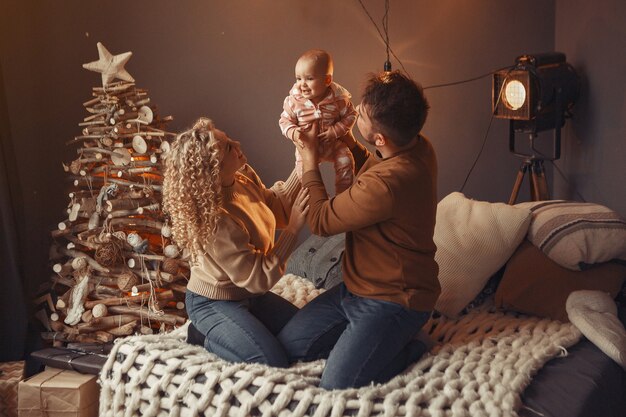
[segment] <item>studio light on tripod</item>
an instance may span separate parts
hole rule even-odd
[[[518,133],[536,133],[550,129],[560,129],[564,124],[579,93],[579,79],[573,67],[566,62],[565,54],[556,52],[530,55],[523,55],[517,58],[515,66],[511,69],[498,71],[494,74],[492,87],[492,108],[494,117],[513,120],[513,130]]]
[[[566,62],[565,54],[554,52],[519,56],[512,68],[499,71],[494,73],[492,85],[492,109],[494,117],[509,120],[509,151],[524,159],[508,204],[514,204],[522,179],[528,170],[531,174],[531,199],[536,200],[544,200],[549,197],[543,167],[543,160],[555,160],[560,158],[561,129],[564,125],[566,119],[571,116],[571,110],[579,94],[580,86],[579,78],[572,66]],[[536,150],[534,142],[538,132],[554,129],[552,155],[547,155]],[[519,153],[515,147],[515,139],[517,133],[529,133],[531,153]]]

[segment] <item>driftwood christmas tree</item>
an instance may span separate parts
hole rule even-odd
[[[146,91],[135,86],[134,80],[124,68],[132,52],[113,56],[98,42],[99,60],[83,65],[86,69],[101,72],[103,87],[93,87],[92,98],[83,103],[88,115],[79,124],[83,132],[67,143],[76,147],[77,158],[63,166],[73,184],[69,197],[67,216],[52,233],[53,241],[50,256],[53,271],[52,286],[54,293],[51,312],[43,338],[62,344],[68,342],[108,342],[116,337],[138,333],[151,333],[172,328],[185,323],[184,294],[190,267],[172,240],[169,226],[161,208],[161,200],[163,163],[174,135],[163,129],[171,117],[159,118]]]

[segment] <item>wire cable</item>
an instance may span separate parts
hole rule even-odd
[[[383,35],[383,34],[369,12],[363,3],[362,0],[358,0],[358,1],[366,14],[376,29],[380,37],[385,45],[387,50],[398,62],[405,73],[405,74],[409,75],[409,73],[406,69],[401,61],[397,56],[391,47],[388,38],[388,32],[387,36]],[[388,14],[389,5],[386,2],[386,14]]]
[[[474,81],[481,79],[503,70],[512,70],[515,66],[506,66],[489,72],[479,76],[464,80],[449,83],[439,84],[423,87],[424,90],[435,88],[446,87]]]
[[[387,59],[385,63],[385,70],[391,70],[390,53],[389,29],[388,23],[389,17],[389,11],[390,5],[389,0],[385,0],[385,12],[383,16],[382,22],[383,28],[385,35],[386,53]]]
[[[501,97],[503,93],[504,87],[511,71],[512,66],[507,73],[502,83],[502,86],[498,94],[489,122],[488,126],[486,131],[479,151],[471,167],[468,172],[462,185],[459,191],[462,193],[468,181],[470,176],[474,169],[484,149],[496,111],[498,105]]]
[[[554,160],[548,160],[557,171],[565,182],[570,190],[574,192],[582,202],[586,202],[586,200],[578,190],[572,186],[572,185],[558,166],[555,162]]]
[[[467,174],[463,183],[459,191],[462,193],[467,183],[469,178],[475,167],[484,149],[488,136],[494,117],[495,112],[491,114],[490,120],[488,126],[483,139],[481,147],[470,169]]]

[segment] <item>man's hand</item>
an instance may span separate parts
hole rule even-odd
[[[303,162],[303,172],[311,170],[317,169],[319,162],[319,138],[318,140],[319,128],[317,123],[312,123],[310,128],[306,130],[301,130],[298,139],[297,145]]]
[[[357,144],[357,142],[351,130],[350,130],[343,136],[338,139],[343,142],[350,149],[354,148]]]

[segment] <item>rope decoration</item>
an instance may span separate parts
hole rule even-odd
[[[515,416],[522,405],[520,396],[534,374],[551,358],[568,354],[566,349],[582,338],[580,333],[572,324],[496,311],[487,305],[455,320],[441,317],[431,319],[424,328],[438,344],[418,362],[387,383],[354,389],[327,391],[318,387],[325,361],[294,364],[290,369],[272,368],[264,365],[226,362],[200,347],[185,344],[186,326],[162,335],[134,336],[117,341],[100,375],[100,416],[134,415],[153,416],[159,415],[274,416],[279,415],[304,417],[367,416],[465,416],[470,415]],[[287,274],[272,291],[299,297],[314,289],[310,282]],[[294,305],[312,298],[290,298]]]

